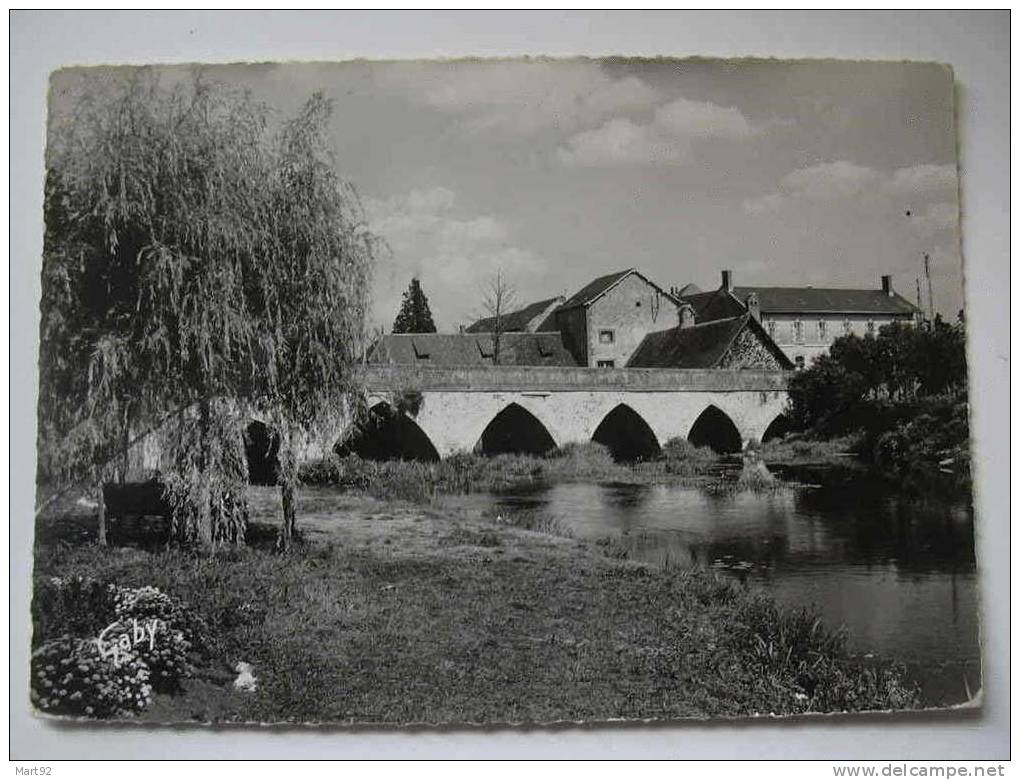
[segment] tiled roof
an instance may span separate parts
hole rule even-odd
[[[628,367],[641,368],[712,368],[717,366],[733,342],[744,328],[752,328],[784,367],[792,368],[790,361],[771,340],[755,319],[746,313],[740,316],[715,320],[683,328],[677,327],[647,334],[628,363]]]
[[[461,366],[493,365],[493,340],[491,334],[463,333],[459,334],[391,334],[383,336],[371,349],[368,358],[368,363],[392,363],[406,365]],[[503,333],[500,342],[500,364],[522,366],[577,366],[576,361],[563,344],[561,336],[558,332],[548,333]]]
[[[628,269],[616,272],[594,279],[557,308],[561,309],[567,309],[586,304],[601,295],[621,280],[634,271],[634,269]]]
[[[670,299],[676,301],[673,295],[657,285],[642,273],[634,268],[630,268],[597,278],[585,286],[557,308],[558,311],[587,305],[608,291],[618,283],[630,275],[635,274],[660,293]]]
[[[890,295],[879,289],[857,289],[794,287],[742,287],[734,287],[734,295],[742,302],[753,292],[758,295],[761,312],[792,313],[800,312],[809,313],[907,314],[914,314],[916,307],[897,293]]]
[[[530,304],[516,311],[508,313],[502,316],[503,332],[526,331],[531,322],[544,314],[551,308],[562,300],[560,296]],[[465,329],[466,333],[491,333],[495,328],[495,316],[476,321]]]
[[[636,368],[711,368],[719,362],[733,340],[746,323],[747,315],[717,320],[682,328],[676,327],[666,330],[648,333],[632,356],[627,365]]]
[[[692,305],[695,311],[695,319],[698,323],[735,317],[746,313],[746,306],[723,289],[718,289],[712,291],[681,296],[683,301]]]

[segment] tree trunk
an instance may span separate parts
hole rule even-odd
[[[103,483],[100,478],[97,491],[98,517],[98,543],[102,546],[107,546],[107,535],[106,512],[103,490]]]
[[[282,552],[289,549],[295,535],[296,525],[296,512],[297,504],[296,489],[293,481],[288,480],[281,487],[282,496],[283,514],[279,546]]]
[[[279,551],[285,551],[289,549],[294,539],[296,532],[297,491],[297,467],[293,432],[289,426],[283,426],[287,429],[280,431],[281,446],[279,452],[279,478],[281,486],[282,508],[282,523],[278,543]]]
[[[197,539],[199,546],[205,549],[211,549],[213,545],[213,519],[211,509],[211,489],[208,471],[208,463],[207,454],[209,450],[210,408],[210,403],[208,399],[203,399],[199,405],[200,418],[199,422],[200,430],[199,440],[201,449],[200,458],[200,481],[196,506]]]

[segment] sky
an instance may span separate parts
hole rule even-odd
[[[338,170],[359,192],[370,227],[387,245],[374,270],[372,324],[389,331],[411,277],[419,277],[440,331],[451,331],[484,315],[482,290],[498,271],[513,285],[520,304],[576,291],[594,277],[635,266],[663,287],[692,282],[707,290],[718,286],[721,269],[731,269],[738,285],[874,288],[883,274],[893,274],[895,289],[914,303],[925,252],[931,257],[935,309],[952,318],[963,305],[952,73],[936,64],[755,60],[537,60],[533,59],[206,66],[206,77],[252,91],[282,116],[293,114],[314,91],[321,91],[335,103],[331,129]]]

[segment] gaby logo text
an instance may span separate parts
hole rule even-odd
[[[101,632],[96,640],[101,657],[106,658],[111,658],[115,666],[119,666],[133,648],[141,644],[148,643],[149,649],[154,649],[157,633],[166,630],[162,620],[157,618],[141,622],[133,618],[129,626],[119,620],[109,625]]]

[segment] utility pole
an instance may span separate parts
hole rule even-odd
[[[924,251],[923,255],[924,267],[924,271],[927,282],[928,292],[928,302],[929,322],[934,323],[934,313],[933,290],[930,269],[930,254]],[[918,308],[921,309],[921,297],[920,282],[917,278],[917,298]],[[904,213],[908,220],[913,216],[913,210],[908,208]]]
[[[934,324],[934,305],[932,289],[932,283],[930,271],[930,255],[926,252],[924,255],[924,265],[928,288],[929,318],[930,322]]]

